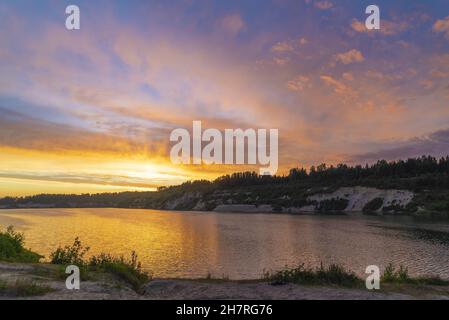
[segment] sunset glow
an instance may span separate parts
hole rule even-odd
[[[175,128],[191,128],[193,120],[199,120],[208,128],[279,128],[279,175],[287,172],[288,168],[323,163],[367,163],[383,158],[388,160],[430,154],[437,156],[449,154],[449,6],[446,0],[437,0],[427,7],[420,1],[377,1],[382,8],[383,28],[378,32],[363,29],[367,1],[297,1],[181,1],[176,4],[159,1],[94,1],[77,1],[82,13],[81,30],[69,31],[64,28],[64,11],[68,1],[1,1],[0,10],[0,197],[41,193],[75,193],[135,190],[150,190],[194,179],[213,179],[223,174],[257,168],[249,166],[178,166],[169,162],[170,132]]]

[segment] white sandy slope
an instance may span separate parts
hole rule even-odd
[[[344,211],[345,212],[358,212],[362,211],[365,205],[376,198],[380,198],[383,199],[383,204],[379,210],[380,211],[385,207],[396,205],[403,207],[410,203],[414,196],[413,192],[405,190],[383,190],[379,189],[357,186],[355,187],[343,187],[331,193],[323,193],[314,195],[309,197],[308,200],[320,202],[325,200],[340,199],[345,199],[349,201],[348,205]]]
[[[407,206],[412,200],[414,196],[413,192],[405,190],[396,190],[392,189],[386,190],[357,186],[355,187],[343,187],[331,193],[318,193],[307,198],[308,201],[315,202],[315,204],[302,207],[291,207],[283,208],[282,213],[303,214],[314,214],[321,201],[343,199],[348,200],[348,206],[342,211],[346,213],[352,213],[361,212],[367,203],[377,198],[383,199],[383,205],[377,210],[381,214],[383,207],[388,207],[393,205],[403,207]],[[217,206],[213,211],[220,212],[255,213],[270,213],[274,212],[272,206],[268,205],[259,205],[261,206],[238,204],[223,204]]]

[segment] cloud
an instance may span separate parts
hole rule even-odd
[[[408,29],[411,25],[406,21],[399,21],[397,22],[384,19],[381,19],[380,30],[370,30],[366,28],[365,23],[360,21],[354,18],[351,23],[351,28],[355,31],[360,33],[364,33],[375,34],[379,32],[384,35],[388,36],[392,36],[400,33]]]
[[[365,32],[369,31],[368,30],[363,22],[358,21],[357,19],[353,19],[351,25],[351,27],[354,31],[362,33]]]
[[[294,50],[293,46],[290,42],[286,41],[281,41],[283,42],[279,42],[272,47],[271,50],[274,52],[289,52]]]
[[[347,52],[338,54],[334,56],[335,61],[338,61],[346,65],[357,62],[361,62],[364,61],[364,57],[362,53],[358,50],[356,49],[352,49],[348,51]]]
[[[299,48],[300,46],[304,46],[308,44],[308,40],[303,37],[296,40],[289,40],[277,42],[276,44],[271,47],[271,51],[278,53],[285,53],[292,52]]]
[[[287,88],[292,91],[303,91],[305,88],[310,86],[310,80],[308,77],[299,75],[293,79],[287,82]]]
[[[275,56],[274,61],[277,65],[282,66],[286,65],[290,60],[289,58],[280,58],[276,57]]]
[[[353,75],[351,74],[353,73],[347,72],[342,75],[343,79],[347,80],[348,81],[353,81],[354,79]]]
[[[121,176],[115,175],[104,175],[92,173],[86,174],[88,173],[71,174],[66,172],[40,173],[34,172],[30,173],[18,172],[4,172],[0,171],[0,178],[6,178],[30,180],[59,182],[81,184],[100,185],[104,185],[122,187],[134,187],[155,189],[162,184],[167,184],[168,181],[151,179],[151,180],[143,178]]]
[[[434,130],[449,119],[446,103],[434,91],[430,92],[431,82],[442,89],[448,73],[449,58],[442,58],[430,65],[430,58],[446,51],[431,37],[427,37],[431,27],[418,29],[410,45],[409,59],[404,59],[397,38],[374,39],[364,33],[356,39],[351,37],[357,32],[366,32],[363,22],[356,22],[351,33],[341,33],[334,20],[317,18],[337,8],[337,1],[330,11],[318,11],[311,0],[309,8],[292,15],[295,6],[286,14],[274,10],[268,2],[261,6],[259,15],[253,15],[247,11],[227,11],[207,12],[215,16],[192,10],[167,24],[151,18],[152,11],[139,10],[131,22],[115,17],[93,28],[85,28],[73,34],[60,27],[60,22],[45,18],[30,34],[27,28],[13,30],[11,24],[0,21],[0,42],[5,45],[0,47],[0,96],[13,96],[48,108],[48,112],[33,106],[17,110],[23,114],[44,118],[46,123],[21,117],[16,122],[0,110],[0,148],[13,148],[49,154],[44,165],[35,174],[53,167],[56,159],[65,164],[76,154],[100,154],[109,160],[145,155],[153,161],[152,154],[167,159],[167,137],[170,130],[177,127],[190,127],[193,119],[203,121],[204,127],[221,129],[243,127],[280,128],[280,161],[283,167],[298,161],[316,162],[335,158],[337,153],[351,154],[377,150],[393,139],[403,139]],[[390,23],[379,34],[392,34],[406,28],[406,24]],[[212,170],[218,175],[225,172],[224,168],[205,167],[200,172],[205,176]],[[93,171],[102,166],[102,162],[91,161],[87,169]],[[22,169],[11,162],[1,166],[18,172]],[[346,10],[345,22],[351,23],[352,10]],[[33,154],[23,168],[39,159]],[[329,68],[328,62],[338,63],[340,68]],[[356,64],[367,58],[368,47],[370,63]],[[15,110],[15,106],[0,104],[4,109]],[[428,95],[418,97],[418,87]],[[19,11],[20,22],[27,23]],[[416,74],[408,73],[411,68],[416,69]],[[164,11],[162,17],[173,16]],[[341,47],[353,42],[352,47]],[[377,142],[376,148],[367,148]],[[244,37],[231,37],[244,33]]]
[[[355,92],[352,88],[341,81],[336,79],[329,75],[324,75],[320,76],[320,78],[325,84],[334,88],[334,92],[337,94],[347,96],[354,96]]]
[[[239,13],[233,13],[235,14],[228,15],[224,17],[221,21],[221,25],[224,30],[228,33],[235,35],[239,33],[245,29],[246,28],[246,24]]]
[[[446,18],[439,20],[436,21],[433,26],[433,31],[437,33],[443,33],[448,41],[449,39],[449,16],[446,17]]]
[[[449,155],[449,129],[445,129],[434,132],[428,135],[413,138],[407,141],[401,142],[397,142],[397,146],[392,146],[389,148],[383,148],[377,151],[351,156],[350,161],[354,163],[365,163],[374,162],[381,159],[388,160],[393,160],[417,157],[424,155],[432,155],[436,157],[441,157]]]
[[[325,0],[321,1],[318,1],[314,2],[314,6],[319,9],[322,10],[326,10],[330,9],[334,7],[334,4],[332,2]]]
[[[158,140],[153,138],[151,142],[138,140],[108,133],[98,132],[68,125],[55,123],[49,121],[37,119],[27,115],[5,109],[0,106],[0,111],[2,115],[0,119],[0,147],[7,147],[56,153],[81,153],[79,152],[95,154],[103,153],[112,155],[129,154],[150,154],[154,157],[165,155],[167,151],[168,143],[165,139]],[[152,130],[146,127],[145,137],[150,135],[154,137],[159,136],[165,137],[169,134],[167,130],[161,129]]]

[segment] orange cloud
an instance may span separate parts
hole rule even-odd
[[[400,33],[410,28],[410,24],[406,21],[402,20],[397,22],[384,19],[381,19],[381,24],[379,30],[370,30],[366,28],[365,23],[360,21],[354,18],[351,23],[351,28],[355,31],[361,33],[366,33],[373,34],[380,33],[387,36],[392,36]]]
[[[437,33],[443,33],[448,40],[449,40],[449,15],[448,17],[436,21],[433,26],[433,31]]]
[[[293,79],[289,81],[288,80],[287,87],[288,89],[294,91],[303,91],[305,88],[310,86],[310,80],[309,78],[305,76],[299,75]]]
[[[362,53],[358,50],[354,49],[349,50],[349,51],[335,55],[334,59],[346,65],[356,62],[360,62],[364,61],[364,57]]]
[[[323,75],[319,77],[324,83],[334,88],[334,92],[337,94],[346,96],[351,97],[355,95],[355,92],[351,87],[336,79],[331,76],[327,75]]]
[[[321,0],[323,1],[318,1],[314,2],[314,6],[319,9],[322,10],[326,10],[330,9],[335,6],[334,5],[332,2],[325,0]]]

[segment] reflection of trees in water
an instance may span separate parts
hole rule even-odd
[[[444,231],[427,229],[420,228],[406,227],[385,226],[377,225],[372,225],[372,227],[389,230],[401,231],[401,234],[395,233],[394,236],[402,236],[406,237],[410,239],[421,240],[429,241],[436,244],[440,244],[449,245],[449,233]]]

